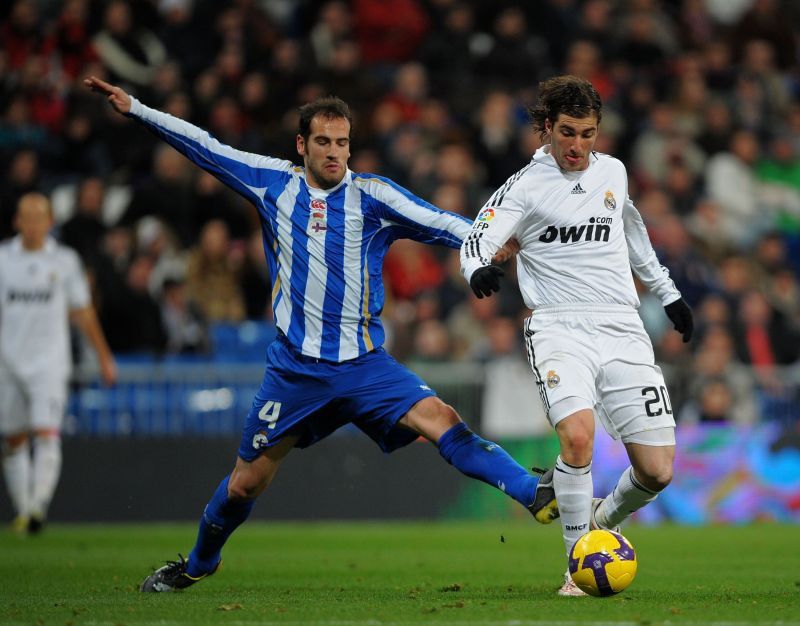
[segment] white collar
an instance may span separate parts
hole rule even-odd
[[[352,175],[351,171],[347,167],[344,175],[339,183],[332,187],[327,189],[316,188],[309,185],[305,175],[305,167],[304,170],[304,177],[310,195],[318,198],[322,198],[336,191],[342,186],[351,182]]]
[[[598,160],[596,153],[592,151],[589,156],[587,168],[583,170],[571,172],[562,170],[550,152],[550,144],[545,144],[536,150],[531,161],[559,169],[564,175],[581,175],[584,173],[591,167],[594,162]]]
[[[22,252],[32,254],[43,252],[51,253],[56,249],[57,243],[53,237],[49,236],[45,239],[43,247],[37,250],[28,250],[23,247],[21,235],[16,235],[11,241],[11,248],[16,253]]]

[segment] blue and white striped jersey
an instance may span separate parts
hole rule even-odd
[[[389,246],[396,239],[409,238],[420,242],[440,244],[459,249],[472,223],[461,216],[440,210],[387,179],[373,174],[357,174],[348,170],[338,186],[325,190],[308,187],[304,169],[288,161],[240,151],[219,142],[202,129],[169,115],[147,107],[133,97],[130,114],[194,162],[253,203],[258,208],[266,256],[272,281],[272,305],[277,326],[304,355],[336,362],[352,359],[380,346],[384,340],[384,331],[379,317],[384,305],[382,263]]]

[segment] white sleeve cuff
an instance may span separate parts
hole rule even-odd
[[[130,96],[131,100],[131,106],[130,110],[127,115],[134,117],[141,118],[144,108],[142,104],[138,99],[133,96]]]

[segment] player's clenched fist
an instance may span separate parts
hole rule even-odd
[[[499,278],[504,275],[504,271],[500,267],[490,265],[479,268],[472,275],[470,279],[470,285],[474,293],[479,299],[490,296],[495,292],[499,291],[500,287],[500,283]]]
[[[664,307],[667,315],[672,322],[675,330],[682,334],[683,343],[689,342],[692,336],[694,327],[693,316],[691,309],[682,297]]]
[[[103,94],[116,111],[122,114],[126,114],[130,112],[131,106],[131,97],[122,89],[112,85],[98,78],[92,76],[84,79],[84,85],[93,91]]]

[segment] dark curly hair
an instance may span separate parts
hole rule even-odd
[[[558,117],[562,113],[572,117],[579,118],[590,116],[593,112],[600,123],[602,104],[601,99],[597,91],[590,82],[577,76],[565,75],[548,79],[539,84],[539,97],[537,105],[528,109],[529,114],[533,128],[542,136],[546,135],[545,121],[550,119],[551,125],[555,123]]]
[[[310,125],[312,120],[316,115],[320,114],[329,119],[343,118],[349,122],[352,128],[353,121],[350,109],[347,103],[335,96],[327,96],[315,100],[300,107],[299,130],[299,134],[307,141],[310,134]]]

